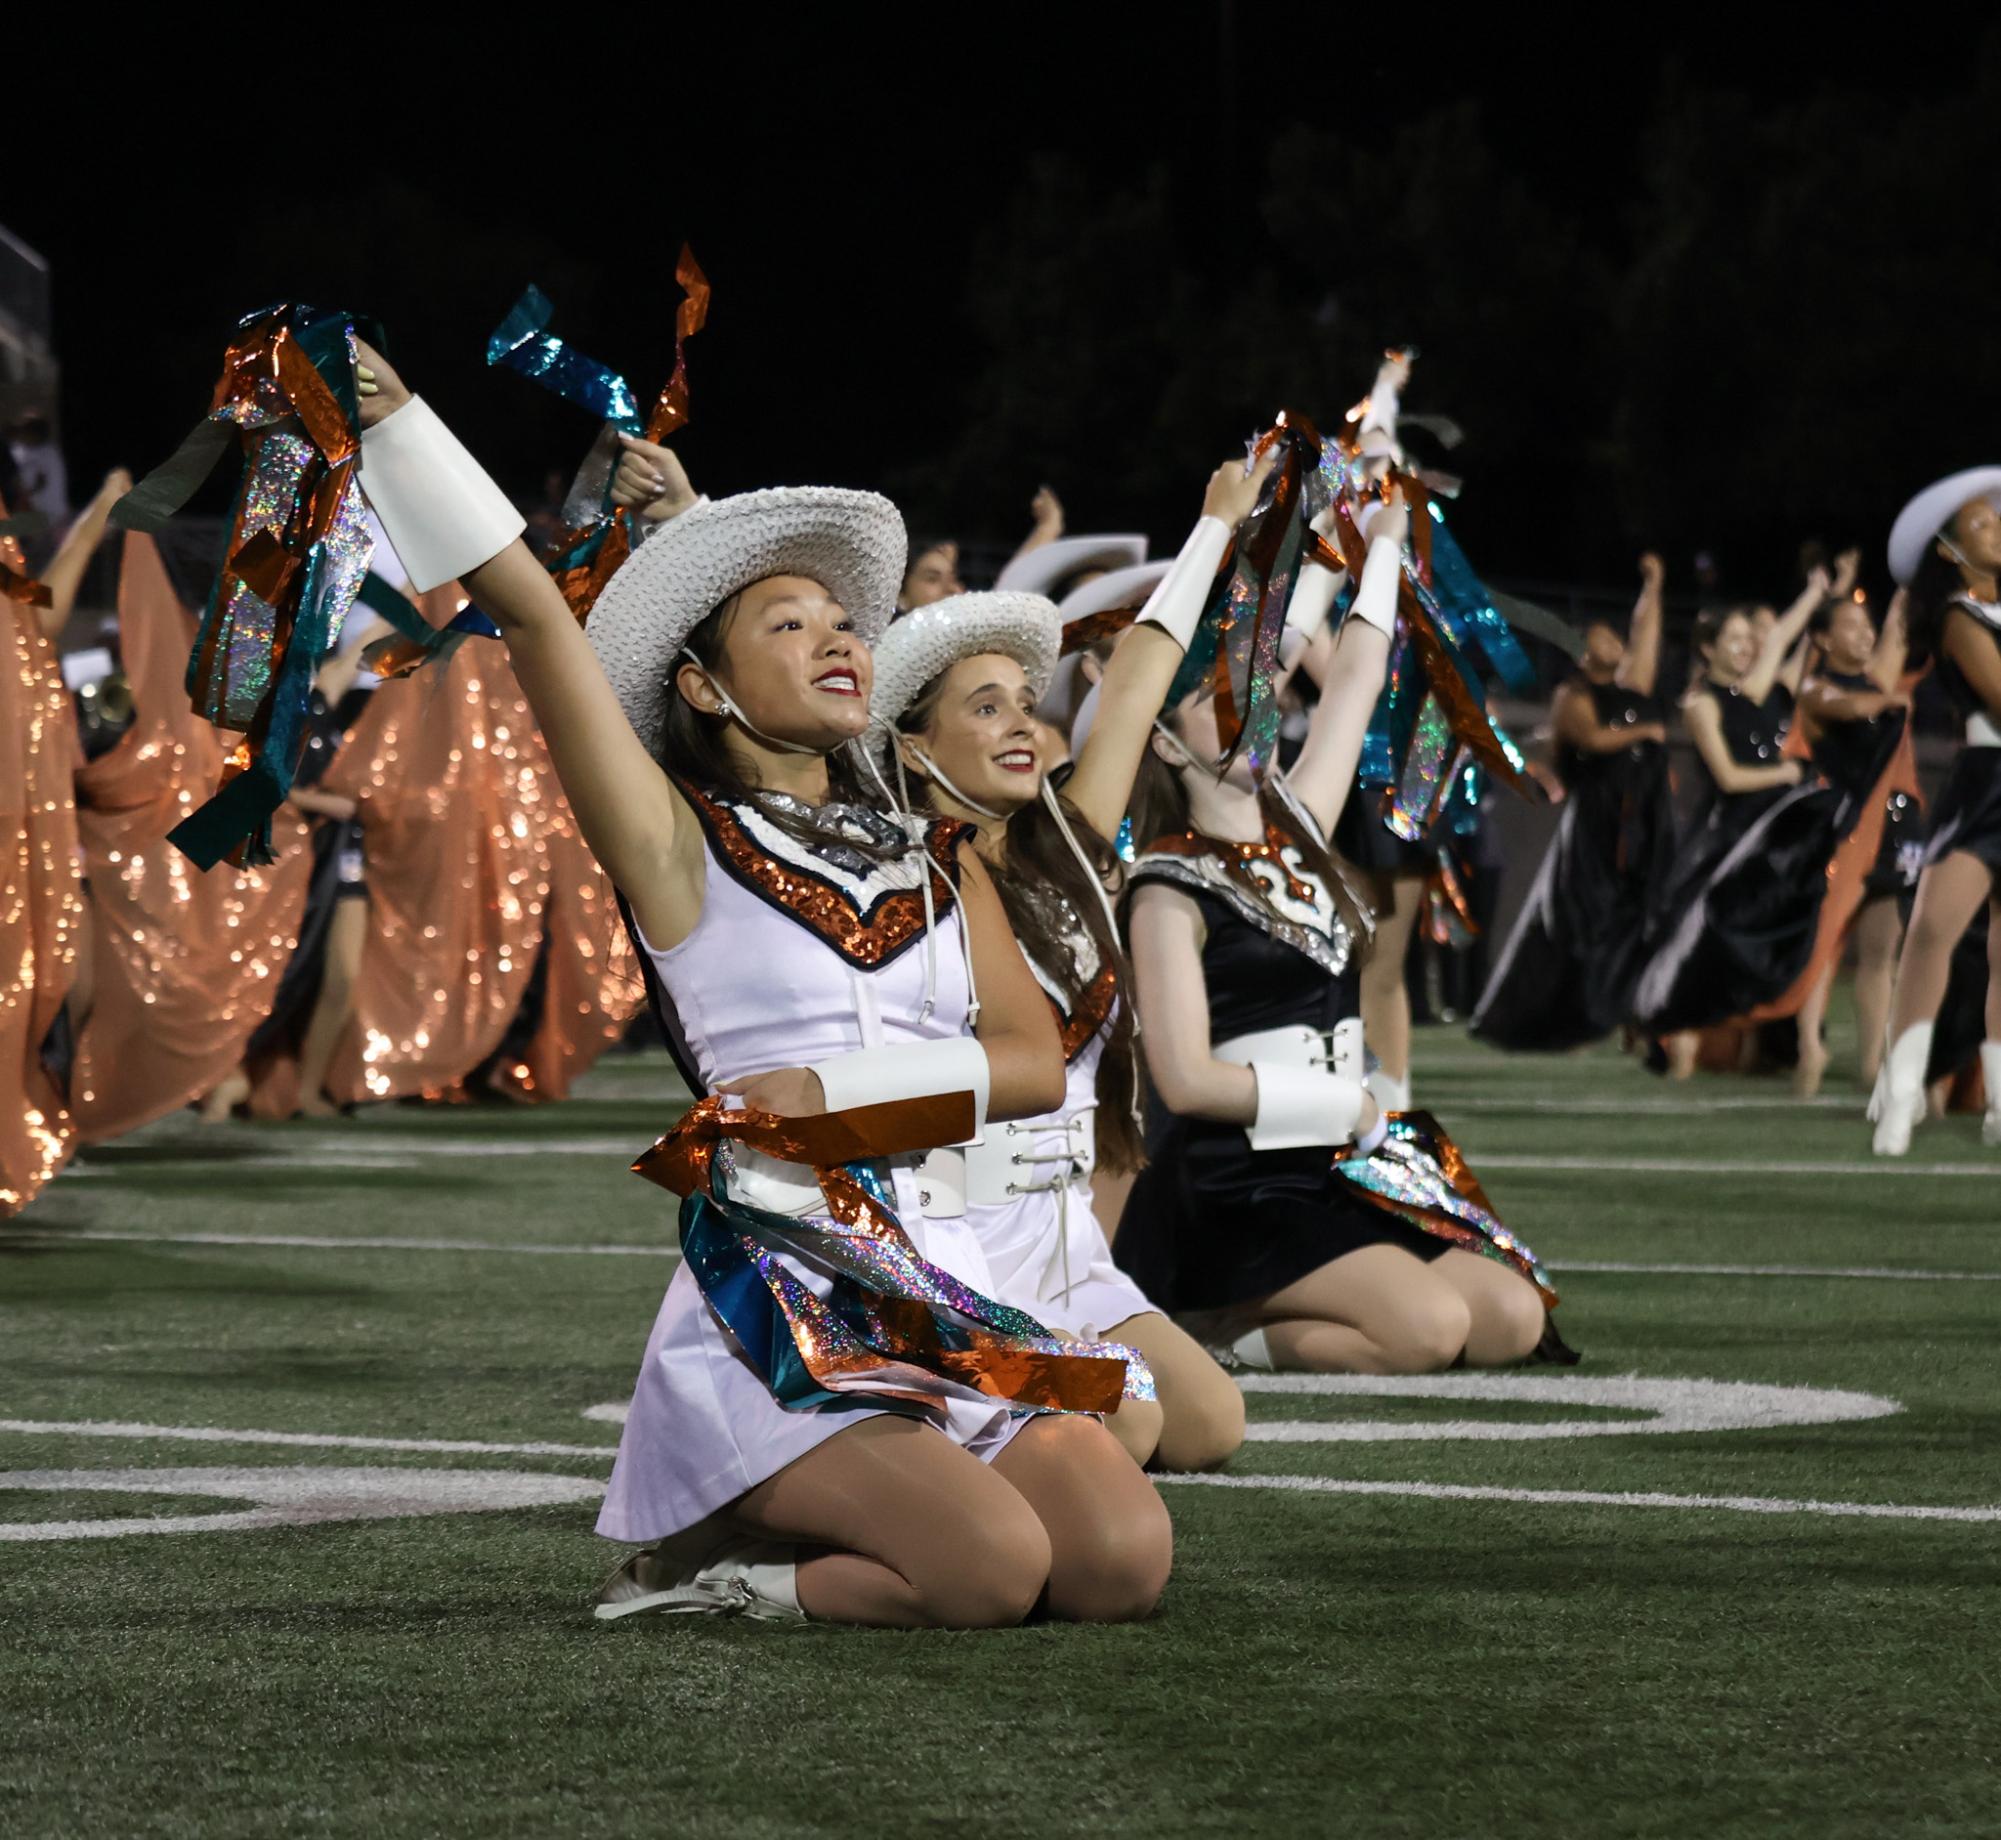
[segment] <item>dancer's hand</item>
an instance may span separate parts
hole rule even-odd
[[[1061,537],[1065,529],[1065,514],[1059,496],[1045,484],[1036,491],[1031,504],[1032,528],[1038,537],[1051,542]]]
[[[1231,459],[1219,466],[1211,476],[1204,493],[1202,516],[1216,518],[1234,531],[1254,509],[1263,486],[1278,458],[1278,446],[1276,442],[1247,474],[1241,460]]]
[[[826,1112],[825,1093],[818,1075],[806,1067],[779,1070],[724,1083],[717,1091],[742,1099],[745,1109],[761,1111],[784,1117],[820,1116]]]
[[[1781,777],[1777,784],[1788,786],[1796,786],[1804,779],[1806,772],[1805,764],[1797,759],[1789,759],[1778,763],[1781,773]]]
[[[356,381],[359,400],[359,419],[364,430],[375,426],[413,399],[413,394],[386,360],[365,341],[356,338]]]
[[[97,495],[101,502],[112,504],[130,492],[134,484],[133,475],[125,467],[115,467],[107,473]]]
[[[1852,594],[1858,577],[1861,563],[1861,550],[1852,547],[1840,553],[1836,559],[1831,592],[1834,599],[1846,599]]]
[[[1650,551],[1642,554],[1639,560],[1639,566],[1643,588],[1652,594],[1659,594],[1664,584],[1665,570],[1662,558],[1656,553]]]
[[[1389,539],[1401,548],[1408,539],[1410,524],[1408,507],[1401,484],[1396,485],[1366,523],[1365,534],[1371,547],[1379,539]]]
[[[680,459],[671,449],[622,433],[619,438],[625,451],[613,478],[612,503],[619,508],[636,508],[645,521],[663,521],[679,515],[695,503],[697,497]]]
[[[1819,602],[1824,602],[1832,595],[1833,583],[1829,571],[1824,565],[1816,564],[1805,576],[1805,591]]]

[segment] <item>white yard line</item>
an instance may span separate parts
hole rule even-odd
[[[286,1248],[318,1250],[370,1250],[552,1256],[680,1258],[678,1249],[662,1245],[607,1243],[570,1244],[449,1239],[445,1238],[233,1234],[221,1233],[161,1234],[109,1229],[87,1229],[68,1232],[0,1233],[0,1246],[20,1242],[55,1248],[70,1242],[104,1242],[195,1246]]]
[[[1963,1282],[2001,1281],[2001,1271],[1955,1271],[1886,1267],[1831,1267],[1804,1265],[1762,1265],[1564,1260],[1550,1269],[1559,1276],[1577,1273],[1596,1273],[1648,1275],[1854,1279],[1902,1281]]]
[[[1411,1497],[1430,1500],[1522,1503],[1550,1506],[1598,1506],[1981,1523],[2001,1522],[2001,1506],[1938,1506],[1826,1501],[1778,1498],[1520,1489],[1502,1487],[1269,1475],[1169,1474],[1156,1478],[1162,1484],[1350,1495]]]
[[[1716,1160],[1671,1158],[1550,1156],[1489,1151],[1462,1144],[1467,1159],[1478,1172],[1492,1168],[1567,1172],[1672,1174],[1702,1176],[1768,1176],[1811,1177],[1844,1180],[1865,1176],[1970,1178],[2001,1184],[2001,1156],[1979,1163],[1914,1163],[1889,1157],[1862,1162]]]
[[[1805,1500],[1783,1498],[1518,1489],[1506,1487],[1268,1475],[1170,1474],[1157,1478],[1163,1484],[1342,1495],[1384,1496],[1453,1501],[1486,1501],[1555,1506],[1598,1506],[1980,1523],[2001,1522],[2001,1506],[1940,1506]],[[0,1433],[103,1439],[446,1454],[559,1456],[610,1461],[615,1451],[607,1446],[354,1437],[270,1431],[107,1423],[0,1420]]]
[[[412,1237],[204,1233],[166,1234],[107,1229],[49,1232],[0,1230],[0,1246],[15,1244],[57,1249],[73,1242],[104,1242],[172,1246],[515,1255],[679,1259],[677,1248],[643,1243],[593,1243],[571,1244]],[[2001,1282],[2001,1271],[1937,1270],[1919,1268],[1563,1260],[1550,1265],[1553,1275],[1589,1274],[1836,1279],[1935,1282]]]
[[[1444,1109],[1454,1116],[1463,1113],[1649,1116],[1705,1115],[1753,1111],[1846,1111],[1862,1117],[1864,1097],[1821,1096],[1809,1099],[1777,1094],[1768,1096],[1696,1098],[1662,1097],[1533,1098],[1529,1097],[1451,1097]]]

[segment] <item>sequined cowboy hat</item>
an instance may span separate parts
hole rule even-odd
[[[1073,590],[1058,603],[1058,613],[1063,626],[1109,611],[1143,606],[1173,565],[1171,557],[1114,569]],[[1077,681],[1084,653],[1080,649],[1061,658],[1037,714],[1061,727],[1067,725],[1072,706],[1078,695]]]
[[[587,634],[629,722],[650,751],[658,750],[677,655],[694,627],[734,594],[757,581],[780,574],[819,581],[852,619],[860,637],[873,646],[889,623],[906,561],[907,536],[901,515],[891,501],[873,492],[831,487],[781,487],[702,502],[655,529],[610,579],[591,612]]]
[[[1894,521],[1888,544],[1888,558],[1892,577],[1899,585],[1908,586],[1915,577],[1931,545],[1961,508],[1976,498],[2001,498],[2001,466],[1984,466],[1958,472],[1927,487],[1910,500]]]
[[[1023,667],[1033,696],[1040,700],[1056,666],[1061,630],[1056,605],[1040,594],[993,591],[955,595],[920,607],[900,617],[874,646],[874,684],[870,715],[881,724],[893,726],[931,680],[963,658],[994,652],[1012,658]]]
[[[1067,537],[1038,547],[1010,561],[995,583],[996,590],[1052,595],[1067,579],[1087,570],[1113,570],[1135,565],[1146,559],[1147,537],[1135,533]]]

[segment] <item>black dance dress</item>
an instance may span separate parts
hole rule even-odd
[[[1887,734],[1892,753],[1909,719],[1904,711],[1890,710],[1871,718],[1826,722],[1812,748],[1813,764],[1830,785],[1865,802],[1875,791],[1887,759],[1883,745]],[[1925,821],[1922,806],[1910,791],[1894,788],[1885,794],[1883,836],[1864,882],[1864,900],[1883,896],[1908,897],[1915,888],[1925,853]],[[1824,671],[1824,680],[1851,692],[1874,693],[1881,687],[1864,674]]]
[[[1646,922],[1661,899],[1674,856],[1673,816],[1665,746],[1642,739],[1615,753],[1589,753],[1562,745],[1556,763],[1567,792],[1553,839],[1472,1021],[1472,1033],[1508,1050],[1565,1050],[1600,1039],[1618,1027],[1629,1014]],[[1588,692],[1599,725],[1625,729],[1664,720],[1659,697],[1576,676],[1570,682]]]
[[[1633,1020],[1651,1033],[1664,1034],[1703,1028],[1738,1018],[1786,993],[1807,969],[1815,945],[1829,857],[1849,832],[1902,734],[1900,724],[1876,734],[1874,761],[1857,760],[1862,791],[1845,791],[1816,779],[1749,792],[1725,793],[1711,781],[1706,800],[1684,841],[1647,935],[1647,955],[1634,993]],[[1762,705],[1754,705],[1734,687],[1704,686],[1719,705],[1724,743],[1738,765],[1760,767],[1778,764],[1793,710],[1793,695],[1782,685],[1775,686]]]
[[[252,1063],[272,1054],[296,1048],[305,1033],[323,981],[326,949],[335,910],[343,900],[366,899],[362,824],[356,819],[318,818],[311,839],[313,863],[297,934],[297,943],[274,992],[272,1008],[251,1036],[244,1058]],[[331,710],[318,690],[311,692],[306,725],[307,738],[293,784],[310,790],[325,776],[348,731],[366,704],[373,687],[356,686]]]
[[[1533,1254],[1495,1220],[1456,1149],[1425,1113],[1396,1115],[1384,1150],[1365,1156],[1318,1147],[1253,1151],[1244,1126],[1166,1113],[1156,1106],[1148,1133],[1149,1160],[1130,1192],[1116,1241],[1116,1260],[1158,1306],[1171,1313],[1227,1309],[1268,1296],[1345,1254],[1375,1243],[1396,1245],[1429,1262],[1455,1246],[1488,1253],[1534,1284],[1547,1305],[1556,1299]],[[1279,832],[1259,844],[1224,842],[1190,833],[1160,840],[1140,855],[1129,874],[1129,887],[1156,880],[1177,887],[1197,903],[1206,929],[1203,961],[1212,1043],[1302,1024],[1324,1035],[1358,1011],[1358,986],[1348,934],[1323,883]],[[1545,1343],[1549,1359],[1575,1360],[1552,1330]]]
[[[1939,680],[1959,717],[1968,725],[1968,740],[1956,756],[1932,812],[1930,837],[1925,859],[1929,865],[1958,850],[1974,855],[1996,874],[2001,876],[2001,745],[1975,737],[1996,732],[1996,722],[1947,653],[1941,650],[1936,661]],[[2001,604],[1962,599],[1953,603],[2001,637]]]

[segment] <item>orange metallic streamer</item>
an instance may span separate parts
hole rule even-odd
[[[683,245],[675,274],[684,294],[677,311],[674,367],[654,406],[643,434],[648,443],[661,444],[688,422],[690,416],[685,344],[706,325],[712,288],[688,246]],[[568,568],[552,570],[552,577],[581,625],[607,582],[629,556],[632,548],[632,513],[611,512],[602,540],[584,561]],[[586,525],[561,533],[548,548],[552,557],[571,551],[588,538],[593,527]]]
[[[901,1100],[801,1118],[726,1107],[722,1095],[706,1096],[633,1165],[634,1171],[680,1195],[709,1192],[716,1146],[725,1138],[778,1159],[812,1166],[827,1202],[827,1213],[842,1225],[916,1256],[900,1225],[843,1165],[964,1140],[975,1127],[972,1094],[961,1092]],[[977,1325],[959,1327],[956,1346],[945,1345],[926,1301],[876,1292],[869,1302],[891,1354],[869,1348],[850,1358],[835,1356],[779,1295],[801,1359],[821,1386],[926,1400],[925,1389],[883,1383],[901,1368],[928,1370],[995,1399],[1065,1411],[1109,1413],[1118,1409],[1125,1385],[1125,1363],[1095,1354],[1068,1354]],[[802,1237],[811,1237],[810,1223],[801,1222]]]
[[[273,823],[276,862],[258,870],[201,872],[165,839],[167,831],[207,798],[224,766],[226,738],[193,713],[181,677],[194,637],[194,622],[173,591],[152,536],[125,534],[119,588],[121,650],[137,713],[130,730],[77,774],[79,822],[92,888],[95,1003],[83,1034],[74,1101],[79,1130],[87,1143],[112,1139],[200,1098],[237,1067],[250,1035],[267,1014],[292,949],[310,867],[305,823],[281,809]]]

